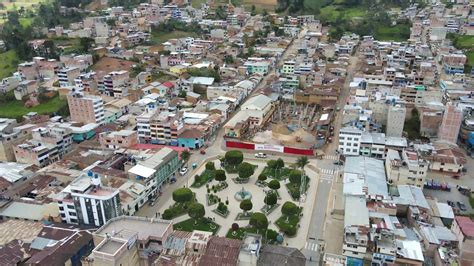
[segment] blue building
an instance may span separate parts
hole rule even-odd
[[[445,63],[444,65],[444,69],[446,74],[453,74],[460,73],[460,74],[464,73],[464,65],[450,65]]]
[[[96,135],[96,131],[98,127],[98,124],[90,123],[92,124],[87,124],[81,127],[71,127],[73,136],[73,141],[77,143],[79,143],[83,141],[88,140],[92,138]]]
[[[184,131],[178,137],[178,146],[181,147],[185,147],[191,149],[197,149],[201,148],[204,144],[204,138],[202,132],[196,129],[187,129]]]

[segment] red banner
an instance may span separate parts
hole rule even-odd
[[[229,148],[243,149],[254,150],[265,151],[265,149],[261,147],[263,146],[262,145],[251,143],[247,143],[235,141],[228,141],[227,139],[226,143],[226,147]],[[283,153],[290,154],[303,155],[310,156],[314,156],[314,151],[311,149],[304,149],[288,147],[284,146],[286,147],[283,147]],[[270,151],[274,151],[276,150],[270,149],[268,150]],[[256,145],[259,145],[257,150]]]

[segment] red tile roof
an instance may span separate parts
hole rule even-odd
[[[455,218],[461,230],[466,237],[474,237],[474,221],[472,220],[468,217],[460,216],[456,216]]]
[[[209,240],[206,252],[201,258],[199,265],[206,266],[230,266],[237,265],[239,256],[240,248],[242,242],[240,240],[230,239],[223,237],[213,237]]]
[[[170,88],[174,88],[174,84],[171,82],[167,81],[163,83],[162,84],[162,85],[167,87]]]

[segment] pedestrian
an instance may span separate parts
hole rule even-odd
[[[158,216],[158,212],[156,212],[155,217],[156,219]]]
[[[310,255],[310,261],[312,261],[312,257]]]

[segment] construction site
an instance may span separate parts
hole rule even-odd
[[[327,131],[323,124],[321,118],[326,118],[329,125],[329,115],[324,116],[324,112],[319,105],[313,104],[299,104],[293,101],[282,101],[276,108],[271,121],[266,128],[263,128],[256,133],[252,140],[253,142],[287,146],[301,148],[318,148],[326,143],[326,134],[321,132]]]

